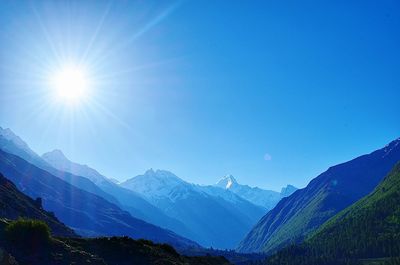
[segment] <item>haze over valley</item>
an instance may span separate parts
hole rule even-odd
[[[2,0],[0,4],[0,265],[339,265],[400,265],[400,48],[400,4],[395,1],[267,1],[100,0],[92,1]]]

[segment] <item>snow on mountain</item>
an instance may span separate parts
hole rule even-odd
[[[155,206],[170,216],[178,220],[187,225],[190,230],[195,232],[195,238],[191,238],[205,246],[211,246],[217,248],[231,248],[235,246],[241,238],[259,219],[266,212],[264,208],[257,206],[229,191],[218,187],[208,186],[201,186],[189,183],[181,179],[172,173],[164,170],[156,170],[150,169],[143,174],[132,178],[120,184],[121,186],[139,193]]]
[[[231,175],[227,175],[215,184],[215,186],[226,189],[229,189],[238,184],[235,178]]]
[[[124,189],[110,181],[93,169],[71,162],[59,151],[53,152],[54,157],[50,160],[50,153],[47,157],[48,162],[38,155],[19,137],[9,129],[0,128],[0,152],[3,160],[0,164],[8,177],[16,177],[13,181],[18,186],[20,190],[34,197],[41,197],[45,204],[49,202],[54,208],[48,208],[59,214],[60,219],[69,224],[83,233],[105,234],[122,233],[135,236],[148,233],[150,227],[153,231],[160,231],[160,236],[169,235],[168,238],[175,240],[174,242],[179,243],[180,238],[173,233],[148,224],[138,219],[146,221],[173,231],[181,235],[191,236],[191,233],[184,224],[166,215],[138,194],[130,190]],[[55,167],[65,167],[66,164],[79,166],[87,176],[74,175],[68,171],[61,170]],[[95,184],[89,178],[94,171],[99,179],[106,179]],[[158,241],[154,232],[149,238]],[[30,179],[21,182],[18,177]],[[72,196],[73,200],[67,201]],[[81,221],[75,223],[76,219]],[[128,230],[125,229],[132,225]],[[90,198],[86,200],[81,198]]]
[[[116,182],[104,176],[94,169],[86,165],[82,165],[71,161],[59,150],[55,150],[44,154],[43,153],[42,158],[53,167],[63,171],[69,172],[76,175],[82,176],[89,179],[104,191],[113,196],[117,199],[120,205],[119,206],[133,215],[133,216],[164,228],[167,228],[177,233],[188,237],[192,237],[192,234],[186,226],[178,221],[166,215],[162,211],[146,200],[146,198],[137,192],[122,187]],[[153,184],[157,183],[155,180]],[[153,185],[150,182],[149,185]]]
[[[223,199],[234,204],[242,203],[241,202],[246,199],[244,199],[232,192],[228,189],[226,189],[210,185],[209,186],[205,186],[197,185],[196,188],[201,191],[206,193],[209,195],[222,198]]]
[[[141,194],[151,202],[156,203],[160,200],[167,199],[174,203],[177,199],[184,199],[187,194],[193,190],[193,185],[186,182],[179,178],[171,172],[163,170],[157,170],[149,169],[143,175],[139,175],[122,183],[121,182],[121,186],[129,189]]]
[[[269,210],[273,208],[279,201],[282,198],[289,195],[297,189],[294,186],[288,185],[287,190],[285,188],[285,196],[278,192],[270,190],[266,190],[256,187],[251,187],[247,185],[242,185],[237,182],[235,178],[231,175],[227,175],[217,182],[214,186],[228,190],[234,193],[244,199],[249,201],[254,204],[265,208]]]

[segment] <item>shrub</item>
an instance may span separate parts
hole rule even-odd
[[[19,219],[8,224],[5,230],[5,236],[6,240],[16,247],[37,247],[49,245],[51,237],[50,230],[46,223],[42,221],[26,219]]]
[[[180,256],[179,255],[173,247],[169,245],[164,243],[165,244],[161,244],[159,245],[161,249],[162,249],[168,253],[176,257]]]

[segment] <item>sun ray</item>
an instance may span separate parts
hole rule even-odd
[[[54,57],[58,62],[61,61],[61,58],[60,58],[56,48],[51,38],[50,39],[50,35],[41,18],[36,8],[32,4],[32,10],[33,10],[37,20],[43,33],[48,44],[49,44]]]
[[[111,73],[96,76],[98,80],[100,80],[115,79],[115,78],[120,76],[137,72],[143,70],[155,68],[159,66],[165,65],[176,62],[182,59],[182,57],[175,57],[177,58],[168,59],[160,61],[132,67],[119,71],[115,71]]]
[[[106,8],[98,25],[87,46],[87,47],[81,59],[81,63],[85,62],[89,53],[90,49],[91,50],[94,43],[97,38],[99,33],[103,27],[104,22],[108,15],[112,6],[112,2],[109,2],[107,7]]]
[[[103,54],[103,56],[99,56],[94,62],[94,64],[101,64],[114,54],[121,51],[123,49],[131,44],[138,38],[140,37],[169,16],[174,11],[180,6],[180,2],[176,2],[159,13],[156,17],[146,24],[143,28],[139,30],[129,38],[122,42],[120,42],[106,53]]]

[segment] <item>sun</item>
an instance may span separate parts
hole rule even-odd
[[[55,75],[51,78],[52,88],[54,89],[55,95],[58,99],[65,101],[69,103],[75,103],[84,99],[88,96],[89,84],[88,78],[84,69],[81,67],[73,65],[69,65],[64,67],[60,70],[54,74]]]

